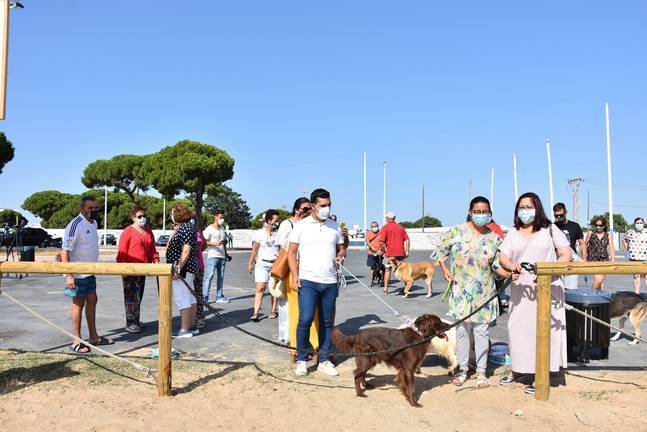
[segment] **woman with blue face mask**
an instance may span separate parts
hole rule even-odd
[[[467,223],[451,228],[441,242],[438,250],[431,258],[438,261],[446,280],[452,284],[449,306],[449,315],[457,320],[469,314],[487,300],[495,291],[495,277],[511,277],[512,273],[500,268],[498,252],[501,241],[496,233],[487,228],[492,219],[490,204],[486,198],[480,196],[473,199],[470,204]],[[473,335],[477,367],[477,388],[487,388],[490,384],[486,374],[489,346],[489,328],[499,313],[498,303],[494,301],[489,303],[476,314],[456,327],[456,336],[457,356],[460,369],[451,382],[460,387],[468,379],[470,346],[470,335]],[[445,262],[451,256],[451,271]]]
[[[500,263],[506,269],[514,273],[511,289],[508,325],[512,372],[500,380],[500,384],[507,385],[512,384],[526,375],[535,375],[536,340],[536,314],[537,304],[536,300],[537,288],[535,275],[522,270],[520,263],[550,262],[554,261],[571,262],[571,251],[570,244],[564,233],[547,218],[539,197],[533,193],[524,193],[517,202],[514,215],[514,228],[509,231],[500,249]],[[550,372],[557,372],[567,365],[565,312],[563,308],[552,307],[550,362]],[[564,302],[564,289],[562,281],[559,277],[555,277],[551,285],[552,295],[558,302]],[[535,389],[533,384],[525,387],[525,393],[534,394]]]

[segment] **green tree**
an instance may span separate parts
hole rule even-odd
[[[259,229],[263,227],[263,222],[265,211],[264,211],[256,215],[252,221],[250,228],[253,229]],[[291,213],[286,210],[282,209],[276,209],[279,213],[279,223],[291,217]]]
[[[7,225],[12,228],[18,226],[23,226],[27,224],[27,220],[20,212],[13,210],[9,209],[0,210],[0,227],[3,227]]]
[[[195,218],[197,226],[204,226],[202,213],[204,209],[204,196],[207,186],[221,183],[233,177],[234,160],[228,153],[223,150],[211,145],[189,140],[183,140],[172,146],[166,147],[146,158],[141,171],[145,174],[145,181],[160,192],[165,197],[172,198],[182,191],[193,195],[195,199]]]
[[[627,232],[629,226],[622,214],[614,213],[614,220],[613,218],[614,226],[614,231],[617,232],[623,233]],[[601,215],[596,215],[591,218],[589,222],[589,226],[591,230],[595,230],[595,221],[601,217],[605,219],[608,228],[610,227],[609,220],[610,222],[609,215],[608,211]]]
[[[98,160],[89,164],[84,170],[81,181],[87,188],[95,188],[107,186],[126,193],[132,202],[138,202],[138,195],[140,191],[146,191],[150,185],[146,184],[141,173],[146,156],[136,155],[119,155],[107,160]]]
[[[250,209],[245,201],[240,194],[234,191],[227,186],[220,184],[207,186],[206,195],[204,203],[205,213],[211,216],[218,210],[222,210],[225,212],[226,222],[230,229],[244,229],[249,228],[251,217]],[[211,219],[207,219],[208,223]]]
[[[64,194],[58,191],[50,190],[34,193],[26,199],[22,205],[22,208],[30,212],[43,220],[46,224],[52,217],[56,213],[66,206],[69,198],[69,194]]]
[[[0,132],[0,175],[5,165],[13,159],[15,154],[14,148],[11,142],[7,139],[5,134],[2,132]]]
[[[442,222],[438,219],[427,214],[424,218],[424,228],[435,227],[442,227]],[[423,228],[423,218],[419,218],[419,219],[413,222],[406,221],[401,223],[404,228]]]

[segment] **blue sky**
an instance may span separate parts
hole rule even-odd
[[[369,219],[379,218],[382,207],[382,160],[388,160],[388,207],[406,221],[420,217],[421,185],[426,187],[427,211],[449,225],[463,221],[468,203],[468,179],[472,178],[474,194],[489,195],[491,168],[495,169],[495,219],[509,224],[513,212],[512,152],[518,156],[520,192],[535,191],[548,202],[545,138],[552,141],[555,199],[571,202],[565,179],[584,176],[581,213],[586,216],[586,193],[591,192],[591,214],[604,211],[607,202],[604,102],[610,102],[616,208],[628,218],[647,213],[647,188],[643,175],[647,158],[647,3],[641,1],[499,2],[361,1],[218,1],[116,0],[99,2],[76,0],[24,0],[25,9],[12,11],[7,118],[0,126],[17,148],[16,156],[0,176],[0,207],[17,208],[30,193],[50,189],[79,193],[81,172],[89,162],[123,153],[148,153],[186,138],[225,148],[236,160],[235,176],[228,184],[244,196],[254,213],[270,207],[290,206],[303,188],[327,187],[333,194],[333,212],[350,224],[362,222],[362,152],[368,151]]]

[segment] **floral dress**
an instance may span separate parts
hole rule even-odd
[[[465,224],[451,228],[441,241],[438,250],[430,257],[434,260],[445,260],[451,256],[451,271],[453,280],[451,294],[449,301],[449,311],[451,318],[460,319],[467,315],[484,303],[495,291],[495,275],[494,271],[501,267],[497,252],[502,242],[493,231],[479,236]],[[467,321],[477,323],[489,323],[495,320],[499,313],[497,301],[492,301]]]

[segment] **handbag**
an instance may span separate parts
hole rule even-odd
[[[287,250],[283,247],[279,252],[279,253],[270,271],[272,277],[280,279],[284,278],[289,274],[288,257]]]

